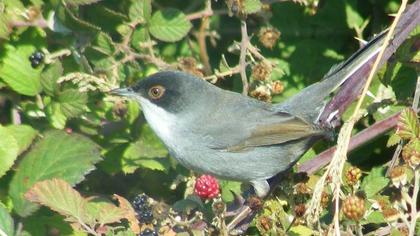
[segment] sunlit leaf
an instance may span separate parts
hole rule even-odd
[[[21,94],[31,96],[37,95],[41,90],[40,75],[41,71],[40,67],[36,69],[32,68],[29,60],[29,56],[35,51],[35,47],[31,45],[19,46],[18,48],[8,45],[5,47],[7,52],[0,63],[0,78],[9,86],[15,91]]]
[[[384,168],[382,167],[376,167],[371,170],[371,171],[363,180],[361,186],[361,187],[366,194],[366,197],[369,198],[373,197],[373,196],[387,186],[390,180],[387,178],[385,176]]]
[[[1,177],[11,168],[15,161],[18,155],[19,148],[18,143],[14,136],[12,131],[2,126],[0,126],[0,177]]]
[[[167,42],[173,42],[178,41],[187,35],[193,25],[191,23],[182,12],[176,9],[167,8],[160,11],[155,12],[152,17],[150,22],[149,29],[151,34],[158,39]]]
[[[44,134],[44,138],[35,144],[28,153],[24,156],[17,169],[18,169],[10,184],[10,195],[13,201],[15,212],[22,216],[26,216],[35,211],[38,207],[34,204],[27,201],[23,198],[24,193],[36,182],[54,178],[60,178],[73,185],[83,180],[85,175],[94,169],[94,164],[100,160],[99,150],[96,144],[89,139],[81,135],[75,134],[70,135],[60,131],[51,131]]]
[[[26,150],[32,143],[38,133],[35,129],[28,125],[23,124],[21,125],[10,125],[6,127],[14,137],[18,145],[18,154],[20,154]]]
[[[5,235],[9,236],[14,235],[14,223],[13,219],[4,205],[0,202],[0,231],[4,232],[5,234]]]
[[[406,139],[410,139],[418,137],[420,137],[420,123],[416,113],[411,109],[407,108],[401,112],[397,126],[397,129],[396,134],[400,136],[401,138]]]

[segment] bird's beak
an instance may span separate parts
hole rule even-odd
[[[132,97],[136,94],[135,93],[132,89],[128,87],[129,88],[122,88],[114,89],[110,91],[111,94],[121,96],[128,97]]]

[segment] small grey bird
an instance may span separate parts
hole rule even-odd
[[[271,104],[259,101],[241,94],[221,89],[201,79],[189,74],[177,71],[167,71],[154,74],[142,80],[131,87],[113,90],[113,93],[134,99],[141,105],[144,116],[157,135],[164,143],[173,157],[180,163],[186,167],[197,172],[210,174],[223,179],[235,180],[252,184],[258,196],[264,197],[269,191],[268,179],[294,165],[303,153],[317,140],[328,134],[332,130],[318,126],[317,119],[324,107],[326,98],[351,75],[366,62],[378,53],[385,33],[381,33],[346,61],[332,69],[321,82],[316,83],[304,89],[281,104]]]

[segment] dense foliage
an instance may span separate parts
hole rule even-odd
[[[360,40],[366,39],[388,27],[400,6],[398,0],[337,0],[333,1],[313,0],[228,0],[224,1],[190,0],[122,0],[0,0],[0,235],[152,235],[225,234],[229,220],[227,206],[246,187],[236,182],[210,180],[212,186],[220,187],[220,197],[213,199],[200,199],[194,192],[195,174],[176,163],[145,121],[140,108],[135,102],[123,100],[108,93],[111,89],[129,85],[159,70],[174,69],[186,71],[226,89],[237,91],[267,102],[280,102],[306,86],[321,79],[331,67],[347,58],[363,44]],[[363,105],[364,117],[356,124],[356,133],[401,111],[397,130],[381,135],[350,154],[344,168],[340,217],[341,231],[360,235],[371,232],[397,235],[416,234],[417,194],[420,183],[420,127],[418,117],[418,100],[414,99],[420,59],[419,47],[420,29],[418,25],[389,63],[379,71],[370,88],[369,95]],[[331,228],[335,202],[328,187],[323,190],[318,223],[312,224],[304,216],[315,184],[324,171],[320,170],[308,177],[289,174],[274,194],[265,201],[247,231],[248,235],[306,235],[326,233]],[[299,164],[311,159],[335,143],[326,140],[318,143],[304,155]],[[385,172],[397,145],[402,149],[401,160],[388,177]],[[343,120],[347,119],[354,108],[350,107]],[[417,222],[417,236],[420,227]]]

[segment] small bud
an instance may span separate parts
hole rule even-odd
[[[251,96],[257,98],[259,100],[267,102],[271,102],[271,98],[272,99],[270,91],[267,86],[262,85],[262,86],[257,87],[255,90],[250,93]]]
[[[384,217],[384,219],[388,222],[393,222],[398,220],[399,218],[399,212],[395,208],[389,207],[387,207],[383,209],[382,213]]]
[[[272,68],[270,64],[264,61],[262,61],[252,67],[252,78],[255,80],[263,81],[267,79],[271,76]]]
[[[267,216],[262,216],[260,217],[259,218],[259,223],[261,226],[265,231],[269,231],[272,227],[272,220]]]
[[[259,33],[259,40],[264,47],[271,49],[276,45],[276,43],[280,36],[280,32],[276,29],[272,27],[265,27],[261,29]]]
[[[296,195],[307,195],[311,194],[311,189],[304,183],[299,183],[294,186],[294,192],[292,192]]]
[[[215,214],[219,215],[223,213],[226,209],[226,206],[224,202],[219,198],[215,200],[212,205],[213,211]]]
[[[284,90],[284,84],[280,81],[276,80],[271,83],[271,90],[274,95],[281,94]]]
[[[183,71],[193,74],[199,77],[203,77],[204,75],[201,69],[198,67],[196,59],[192,57],[180,57],[182,58],[178,59],[178,68]]]
[[[390,173],[390,177],[394,186],[398,188],[401,186],[405,185],[407,182],[407,178],[406,171],[405,167],[401,166],[397,166],[393,168]]]
[[[352,186],[356,184],[359,180],[361,176],[362,171],[358,168],[353,166],[348,169],[345,175],[347,183]]]
[[[402,156],[405,162],[409,165],[414,169],[420,164],[420,139],[418,138],[416,138],[409,141],[404,147],[402,151]]]
[[[303,217],[305,213],[306,209],[305,204],[301,203],[303,204],[299,204],[294,207],[294,212],[296,217]]]
[[[321,197],[321,204],[322,208],[327,208],[330,201],[330,198],[328,193],[324,191],[323,190]]]
[[[365,202],[364,199],[357,197],[359,196],[350,196],[345,199],[342,206],[342,210],[344,214],[347,218],[351,220],[358,221],[362,218],[365,212],[365,205],[364,207]]]

